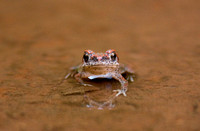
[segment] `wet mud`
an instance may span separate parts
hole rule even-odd
[[[2,0],[0,6],[0,98],[0,130],[80,130],[178,130],[193,131],[200,130],[200,57],[200,19],[199,14],[200,2],[195,0],[189,1],[161,1],[156,0],[144,1],[124,1],[120,0],[114,1],[67,1],[61,0],[55,1],[51,0],[47,1],[29,1],[25,0],[17,1],[12,1]],[[102,109],[92,108],[87,107],[88,102],[84,94],[93,100],[101,102],[104,101],[113,93],[112,90],[121,86],[118,82],[113,80],[93,81],[94,87],[82,87],[72,78],[59,83],[64,78],[70,67],[80,64],[84,49],[90,49],[96,52],[103,52],[109,49],[115,49],[118,53],[120,62],[129,65],[137,74],[137,78],[133,83],[129,83],[127,97],[120,96],[115,99],[113,103],[114,107]]]

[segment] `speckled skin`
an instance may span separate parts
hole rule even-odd
[[[81,84],[85,86],[92,86],[84,83],[82,79],[86,79],[105,78],[113,78],[119,81],[121,85],[121,89],[115,90],[113,91],[118,93],[115,95],[117,96],[121,94],[122,94],[125,96],[126,96],[126,92],[128,88],[128,80],[132,82],[133,82],[134,73],[131,69],[127,67],[122,64],[119,64],[119,59],[115,51],[116,50],[108,50],[104,53],[94,53],[93,51],[89,50],[85,50],[84,53],[83,58],[83,62],[81,65],[74,67],[72,67],[71,71],[65,78],[71,77],[75,77],[76,80]],[[126,77],[126,79],[122,76],[125,75]]]

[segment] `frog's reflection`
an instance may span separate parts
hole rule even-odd
[[[62,81],[58,83],[57,87],[59,86],[59,88],[56,88],[56,89],[60,90],[58,91],[63,93],[61,94],[65,96],[76,95],[82,95],[83,97],[84,106],[86,105],[87,107],[91,109],[93,108],[102,109],[106,109],[104,108],[113,109],[111,108],[115,107],[115,102],[119,96],[115,94],[117,94],[117,92],[113,92],[113,91],[121,88],[120,84],[117,80],[113,79],[99,78],[91,80],[85,79],[84,78],[84,82],[89,83],[87,84],[92,86],[81,86],[76,83],[72,78],[71,80],[71,84],[76,86],[71,87],[69,86],[66,87],[66,84],[62,83],[64,82],[62,79]],[[81,103],[80,104],[81,106]]]
[[[93,84],[93,88],[91,87],[87,88],[88,87],[83,87],[84,89],[84,93],[83,95],[85,103],[86,101],[86,106],[89,108],[93,108],[102,109],[106,108],[111,109],[114,107],[115,107],[115,101],[118,96],[116,96],[117,92],[113,92],[113,90],[120,88],[120,86],[119,82],[113,79],[110,80],[106,79],[94,79],[96,80],[88,81],[92,86]],[[89,88],[92,90],[91,92],[89,89]]]

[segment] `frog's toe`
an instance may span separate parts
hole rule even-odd
[[[130,76],[127,76],[126,79],[128,82],[130,80]]]
[[[116,89],[118,90],[113,90],[113,92],[117,92],[116,96],[120,96],[118,95],[123,94],[124,96],[128,96],[126,94],[126,90],[122,89]]]
[[[83,83],[82,85],[85,86],[92,86],[94,85],[88,84]]]
[[[127,81],[134,82],[133,76],[132,75],[128,75],[126,78]]]
[[[134,82],[133,76],[130,76],[129,79],[131,82]]]
[[[65,77],[64,79],[68,79],[71,75],[73,73],[68,73]]]

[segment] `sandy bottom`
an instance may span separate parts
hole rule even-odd
[[[28,0],[14,1],[3,0],[0,5],[0,119],[0,130],[92,130],[177,130],[186,131],[190,130],[195,131],[200,130],[200,38],[200,9],[200,2],[195,0],[187,1],[160,1],[156,0],[144,1],[124,1],[120,0],[110,1],[87,1],[77,0],[73,1],[59,0],[42,0],[26,1]],[[90,49],[96,52],[103,52],[110,48],[117,50],[121,63],[125,63],[135,70],[138,76],[135,82],[129,84],[129,89],[127,93],[127,97],[120,96],[114,101],[115,107],[111,109],[105,109],[101,110],[86,107],[87,103],[83,100],[82,87],[73,79],[65,80],[62,84],[58,85],[59,81],[64,78],[70,67],[74,66],[81,63],[84,49]],[[102,82],[93,82],[99,90],[92,88],[84,88],[92,98],[101,101],[105,100],[112,92],[112,88],[117,88],[121,85],[115,81],[106,80]]]

